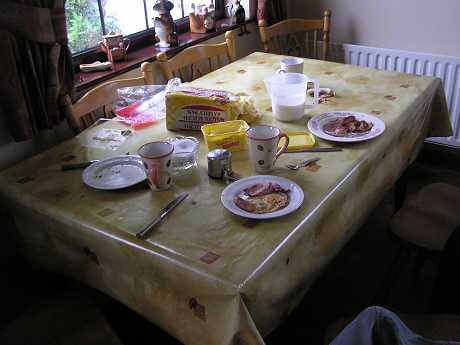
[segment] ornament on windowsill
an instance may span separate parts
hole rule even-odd
[[[212,8],[210,7],[209,11],[206,7],[205,9],[204,18],[204,25],[207,32],[215,31],[216,29],[215,13],[214,6]]]
[[[193,33],[202,33],[211,32],[216,30],[215,8],[212,0],[209,7],[201,7],[197,8],[193,2],[191,5],[191,9],[189,15],[190,31]]]
[[[154,18],[154,24],[156,40],[159,41],[158,46],[161,48],[167,48],[177,46],[179,42],[175,28],[175,24],[170,12],[174,8],[174,4],[170,1],[166,0],[156,0],[156,1],[152,9],[157,12],[158,16]]]
[[[106,70],[111,69],[113,64],[109,61],[105,62],[95,61],[95,62],[88,64],[81,64],[79,65],[81,73],[82,72],[88,73],[91,72],[102,71]]]
[[[233,9],[234,5],[233,4],[233,0],[226,0],[225,9],[225,17],[230,18],[234,17],[233,16]]]
[[[246,25],[246,19],[245,10],[243,6],[241,4],[239,0],[235,0],[235,6],[233,6],[233,10],[232,23],[235,24],[239,25],[240,29],[240,33],[238,33],[239,36],[251,33],[247,30]]]
[[[107,54],[108,61],[112,63],[119,60],[125,60],[130,43],[130,40],[126,38],[123,38],[123,34],[119,33],[109,32],[107,35],[103,36],[103,41],[99,42],[102,51]]]

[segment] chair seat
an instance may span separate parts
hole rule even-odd
[[[432,340],[455,341],[460,341],[460,316],[447,314],[403,314],[398,316],[411,331],[424,337]],[[342,318],[330,325],[326,330],[324,339],[326,344],[330,344],[334,339],[354,318]]]
[[[446,183],[434,183],[424,187],[397,212],[392,218],[390,225],[392,233],[403,240],[417,246],[433,251],[442,251],[445,245],[447,240],[456,226],[460,225],[460,188]]]

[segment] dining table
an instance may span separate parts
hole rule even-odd
[[[14,219],[14,230],[25,258],[40,269],[56,272],[103,292],[124,304],[187,345],[264,344],[264,338],[286,319],[322,272],[350,239],[381,199],[418,155],[427,136],[450,136],[452,131],[441,80],[437,78],[371,69],[339,63],[304,59],[304,74],[319,81],[321,87],[334,89],[335,96],[305,112],[303,119],[283,123],[275,119],[264,79],[274,74],[285,56],[256,52],[190,82],[190,86],[223,90],[250,96],[260,117],[255,122],[279,127],[283,132],[307,131],[307,121],[314,116],[330,111],[353,111],[374,115],[385,123],[386,129],[380,136],[364,142],[340,143],[317,139],[319,147],[341,147],[341,152],[304,152],[281,155],[271,174],[289,179],[300,186],[304,194],[303,204],[295,211],[283,217],[264,220],[252,220],[232,214],[221,204],[221,194],[230,182],[210,178],[207,173],[207,148],[200,131],[168,132],[164,119],[142,129],[133,129],[115,119],[101,121],[72,138],[0,172],[0,199],[3,207]],[[82,170],[61,171],[62,164],[98,160],[117,155],[136,154],[140,145],[178,135],[193,136],[199,140],[198,166],[188,173],[173,178],[172,188],[154,193],[145,182],[120,190],[101,190],[88,187],[82,180]],[[146,239],[138,239],[135,234],[149,224],[169,202],[183,192],[190,194]],[[256,175],[246,151],[232,152],[233,169],[241,178]],[[97,142],[98,133],[124,128],[126,136],[117,143]],[[288,162],[320,157],[316,163],[294,171],[284,167]]]

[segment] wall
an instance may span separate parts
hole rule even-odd
[[[328,8],[332,9],[332,41],[339,43],[350,43],[371,46],[445,55],[460,56],[460,47],[458,19],[460,12],[460,0],[450,0],[437,1],[429,0],[387,0],[383,1],[377,0],[320,0],[316,1],[300,0],[288,0],[288,15],[292,17],[297,16],[307,18],[319,17],[324,9]]]
[[[52,130],[43,131],[32,140],[23,142],[14,142],[9,133],[5,121],[6,115],[0,114],[0,143],[0,170],[1,170],[51,147],[74,135],[65,122]],[[248,25],[249,35],[240,36],[236,35],[237,58],[239,58],[261,49],[261,45],[258,32],[258,29],[254,23]],[[128,78],[140,75],[138,69],[136,69],[116,78]],[[224,35],[220,35],[208,41],[209,43],[224,42]],[[161,79],[159,70],[157,68],[155,72],[158,77],[158,83],[164,83]]]

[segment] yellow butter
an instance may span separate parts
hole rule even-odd
[[[248,124],[242,120],[233,120],[235,121],[230,121],[212,124],[208,124],[201,127],[201,130],[204,136],[209,151],[216,149],[226,149],[233,152],[246,150],[247,146],[246,132],[249,128]]]

